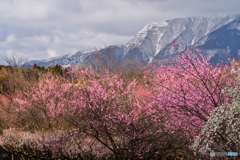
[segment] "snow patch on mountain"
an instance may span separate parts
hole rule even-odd
[[[147,25],[140,31],[128,42],[124,45],[116,45],[103,48],[85,51],[81,51],[69,56],[65,56],[45,61],[32,61],[26,64],[28,66],[35,64],[46,66],[50,66],[58,64],[65,65],[91,64],[102,61],[101,64],[111,61],[117,62],[117,65],[134,63],[141,64],[148,64],[157,61],[169,58],[178,54],[190,47],[198,48],[205,45],[206,42],[208,46],[212,46],[213,41],[217,43],[220,42],[221,34],[225,35],[225,33],[232,37],[230,32],[234,32],[234,38],[238,39],[238,34],[240,34],[240,16],[227,16],[225,17],[201,17],[179,18],[168,20],[162,23],[152,23]],[[224,49],[218,45],[214,45],[220,48],[207,48],[206,52],[211,56],[218,54],[223,56]],[[234,46],[234,50],[239,49],[238,42],[231,41],[228,46]],[[224,57],[228,56],[224,52]],[[228,28],[224,28],[226,25]],[[217,37],[219,39],[213,39]],[[230,44],[234,43],[234,45]],[[230,47],[229,51],[231,51]]]

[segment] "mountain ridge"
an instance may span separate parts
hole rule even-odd
[[[24,66],[28,67],[34,64],[46,67],[52,66],[57,64],[65,66],[74,65],[79,65],[84,67],[88,67],[96,69],[101,68],[108,68],[112,69],[117,67],[126,68],[146,66],[153,63],[160,64],[164,61],[167,61],[176,57],[188,48],[195,48],[202,51],[204,55],[208,58],[211,63],[226,63],[231,59],[238,59],[240,54],[240,15],[235,16],[217,17],[199,17],[177,18],[163,22],[165,23],[152,23],[147,25],[125,44],[121,45],[111,45],[105,48],[87,52],[78,52],[70,56],[65,56],[57,58],[53,60],[45,61],[31,61],[24,64]]]

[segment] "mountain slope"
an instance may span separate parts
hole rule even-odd
[[[96,69],[107,68],[113,69],[114,68],[127,68],[129,69],[137,67],[142,67],[152,63],[160,64],[176,58],[177,56],[188,48],[195,48],[202,51],[203,54],[208,57],[210,62],[215,64],[218,63],[225,63],[234,58],[239,58],[240,48],[240,16],[230,16],[226,17],[210,17],[212,18],[204,17],[180,18],[169,20],[162,24],[155,23],[147,25],[128,42],[124,45],[118,46],[111,46],[98,50],[83,53],[79,52],[71,56],[66,56],[46,61],[31,61],[25,64],[25,66],[31,66],[35,64],[42,66],[50,66],[58,64],[63,65],[79,65]]]

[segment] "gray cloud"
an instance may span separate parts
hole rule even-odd
[[[213,16],[235,14],[240,13],[239,9],[240,1],[236,0],[177,0],[66,0],[0,0],[0,57],[5,56],[16,55],[32,59],[47,58],[72,53],[78,50],[82,50],[95,47],[100,47],[111,44],[119,44],[127,42],[133,35],[145,25],[155,21],[160,22],[166,19],[178,17],[195,16]]]

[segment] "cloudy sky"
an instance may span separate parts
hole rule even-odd
[[[164,20],[177,17],[196,16],[217,16],[239,14],[240,10],[239,8],[240,4],[240,0],[0,0],[0,57],[13,56],[19,56],[28,59],[37,59],[48,58],[73,53],[79,50],[91,49],[105,46],[111,44],[119,44],[127,42],[130,38],[144,26],[149,23],[156,22],[160,22]],[[0,63],[4,62],[0,59]]]

